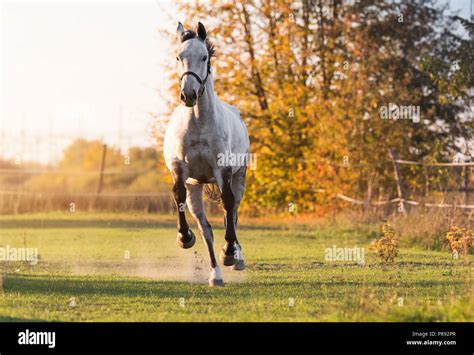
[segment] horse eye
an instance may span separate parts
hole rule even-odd
[[[204,56],[202,59],[202,61],[206,61],[207,60],[207,56]]]
[[[176,59],[178,62],[180,60],[178,56],[177,55]]]

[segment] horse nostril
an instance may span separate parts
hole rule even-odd
[[[182,91],[180,97],[182,101],[185,101],[186,97]]]

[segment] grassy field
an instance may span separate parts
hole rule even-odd
[[[248,269],[239,272],[224,268],[225,287],[219,288],[207,287],[208,255],[200,238],[193,249],[183,250],[176,245],[175,217],[132,214],[93,214],[77,212],[73,214],[51,213],[0,217],[0,246],[39,248],[40,259],[37,265],[20,262],[1,262],[3,285],[0,295],[0,321],[308,321],[474,321],[474,309],[472,281],[473,255],[454,261],[448,251],[430,251],[402,246],[396,265],[384,266],[374,252],[368,250],[369,243],[379,234],[380,225],[280,223],[268,223],[242,218],[239,233]],[[325,260],[325,249],[333,246],[365,248],[365,262],[363,266],[353,262],[330,262]],[[223,243],[222,217],[212,221],[218,251]]]

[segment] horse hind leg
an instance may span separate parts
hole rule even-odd
[[[246,169],[244,167],[233,176],[231,185],[234,196],[234,220],[235,228],[237,227],[238,217],[238,211],[241,201],[243,197],[245,187]],[[245,269],[245,266],[242,249],[241,245],[236,236],[236,250],[234,253],[237,260],[233,267],[234,270],[240,271]]]
[[[202,196],[203,186],[201,185],[186,184],[187,186],[187,202],[188,208],[198,225],[202,237],[207,246],[210,258],[211,267],[211,271],[209,279],[209,286],[223,286],[224,284],[221,271],[216,259],[213,246],[213,235],[212,228],[206,217]]]
[[[236,270],[243,270],[245,266],[243,259],[241,247],[237,239],[236,231],[237,215],[237,210],[243,195],[243,186],[241,176],[238,174],[232,177],[231,169],[225,169],[222,174],[222,180],[218,181],[222,194],[222,199],[225,212],[225,238],[226,242],[221,251],[220,256],[221,262],[226,266],[232,266]]]
[[[182,166],[178,164],[174,164],[173,169],[173,181],[174,179],[173,192],[174,198],[178,212],[178,221],[177,228],[178,226],[177,241],[179,246],[185,249],[191,248],[195,243],[196,239],[194,234],[189,227],[186,218],[185,211],[186,193],[187,195],[185,184],[186,178]]]

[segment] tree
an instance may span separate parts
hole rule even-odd
[[[216,43],[217,57],[213,64],[216,75],[215,85],[218,96],[240,108],[249,129],[252,150],[258,157],[258,169],[249,172],[245,201],[248,208],[260,210],[285,210],[290,203],[297,204],[300,210],[313,211],[333,193],[342,192],[359,197],[370,187],[385,197],[395,193],[391,167],[387,159],[388,148],[395,148],[404,159],[450,159],[459,148],[456,142],[460,136],[472,140],[472,120],[459,120],[459,113],[465,110],[468,97],[467,91],[472,85],[473,49],[454,31],[460,19],[448,15],[445,8],[430,0],[372,1],[362,0],[353,2],[313,0],[290,2],[279,0],[257,0],[228,2],[215,0],[181,4],[181,10],[194,21],[211,21],[211,37]],[[416,168],[405,172],[414,193],[423,186],[423,171]],[[382,111],[392,112],[395,106],[403,110],[414,108],[407,119],[384,119]],[[472,30],[470,21],[462,20],[464,25]],[[316,189],[325,189],[328,194],[317,194]],[[359,163],[360,169],[349,168]],[[453,70],[454,61],[459,69]]]

